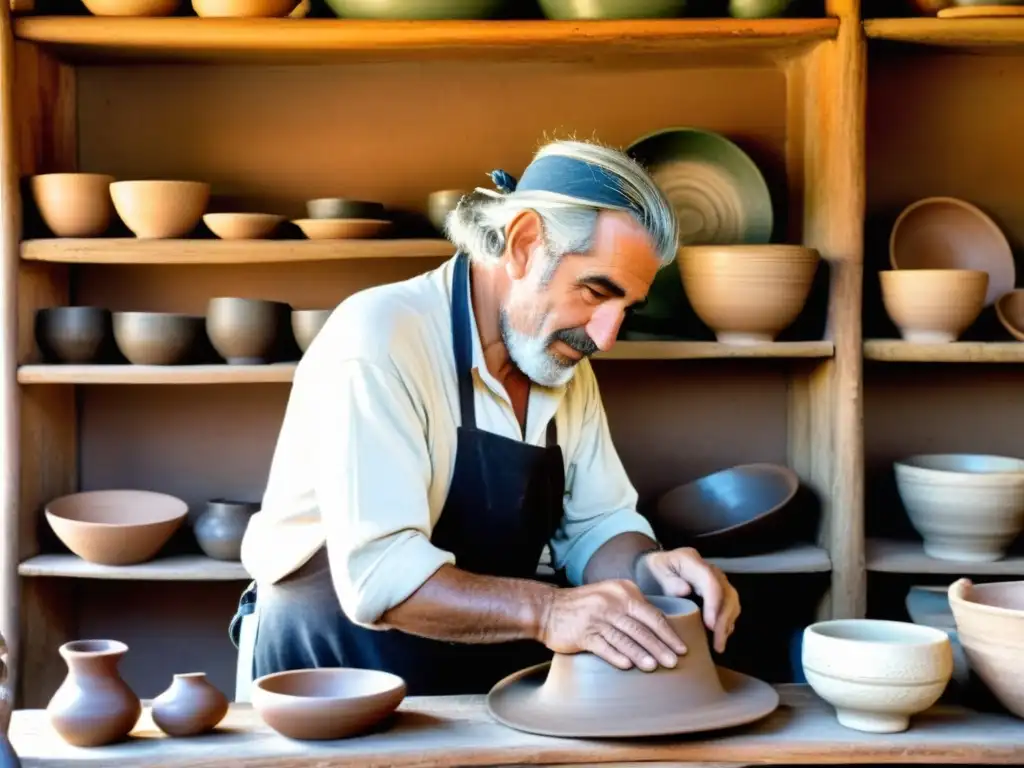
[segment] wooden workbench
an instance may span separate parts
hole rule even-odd
[[[113,768],[118,766],[210,768],[244,764],[248,768],[325,768],[329,766],[454,766],[623,764],[634,762],[742,764],[761,763],[796,764],[946,763],[951,764],[1024,764],[1024,721],[1005,715],[984,714],[953,706],[939,706],[916,718],[908,732],[890,735],[869,735],[844,728],[836,722],[833,711],[804,686],[780,686],[783,704],[774,714],[757,725],[710,738],[604,742],[553,739],[521,733],[496,724],[487,713],[482,697],[407,698],[390,730],[341,742],[303,743],[287,740],[266,727],[248,705],[235,705],[215,734],[188,739],[167,739],[151,724],[147,710],[129,742],[104,748],[82,749],[68,746],[50,729],[44,710],[22,710],[14,713],[10,737],[26,768],[92,765]]]

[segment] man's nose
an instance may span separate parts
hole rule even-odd
[[[613,302],[607,302],[596,309],[585,328],[588,334],[601,351],[608,351],[614,344],[624,318],[624,311]]]

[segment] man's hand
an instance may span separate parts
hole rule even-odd
[[[661,612],[646,600],[636,584],[623,580],[609,580],[574,588],[554,590],[542,616],[538,640],[555,653],[591,652],[619,668],[628,669],[634,666],[646,671],[653,671],[658,666],[675,667],[678,656],[686,652],[685,646]]]
[[[660,586],[666,596],[684,597],[694,593],[700,596],[703,602],[703,617],[705,625],[713,634],[715,652],[724,653],[727,640],[734,630],[736,621],[741,612],[738,593],[718,567],[705,561],[693,548],[682,548],[674,550],[651,552],[642,556],[637,565],[637,582],[643,583],[652,579]]]

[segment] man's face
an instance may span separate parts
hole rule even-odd
[[[512,281],[507,298],[501,309],[500,324],[503,340],[513,362],[531,380],[543,386],[561,386],[570,380],[576,364],[598,351],[606,351],[612,347],[627,312],[644,301],[659,266],[658,257],[648,234],[634,218],[626,213],[602,212],[599,217],[591,251],[586,254],[566,254],[552,271],[553,261],[540,240],[530,257],[523,277]]]

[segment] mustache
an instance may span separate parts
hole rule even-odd
[[[578,353],[585,357],[590,357],[598,351],[598,347],[582,327],[577,328],[563,329],[554,332],[551,336],[551,341],[561,341],[573,349]]]

